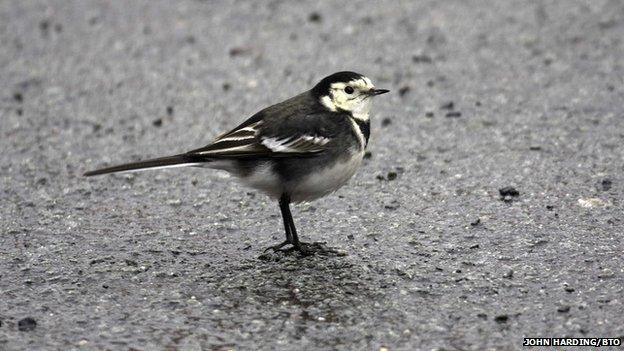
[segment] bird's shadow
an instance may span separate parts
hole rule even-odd
[[[298,339],[305,335],[309,338],[308,330],[327,323],[346,328],[355,326],[362,321],[362,316],[383,315],[382,306],[387,297],[389,283],[385,282],[376,269],[349,256],[322,256],[318,255],[302,256],[295,253],[279,253],[270,254],[268,259],[245,259],[231,265],[226,272],[220,272],[217,279],[214,274],[210,274],[210,285],[221,298],[219,303],[220,307],[233,315],[245,314],[248,319],[260,320]],[[284,327],[284,321],[289,321],[291,327]]]

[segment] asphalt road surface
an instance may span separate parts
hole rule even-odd
[[[523,337],[624,337],[624,202],[624,4],[620,1],[322,1],[299,3],[284,1],[1,1],[0,11],[0,350],[522,350]],[[393,90],[374,105],[370,156],[349,184],[331,196],[292,208],[302,239],[341,248],[348,255],[299,257],[295,254],[263,254],[263,249],[284,239],[278,206],[263,195],[244,188],[221,172],[197,169],[169,170],[86,179],[80,174],[97,167],[185,151],[202,146],[263,107],[304,91],[325,75],[346,69],[367,74],[379,87]]]

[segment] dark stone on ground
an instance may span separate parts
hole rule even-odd
[[[20,319],[18,322],[18,330],[23,332],[32,331],[36,329],[37,323],[35,319],[31,317],[25,317],[27,318]]]

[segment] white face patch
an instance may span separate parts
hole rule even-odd
[[[366,93],[375,87],[369,78],[363,77],[346,83],[340,82],[331,84],[330,89],[330,94],[326,96],[321,97],[320,102],[331,111],[343,110],[350,112],[354,118],[365,121],[369,120],[369,113],[372,101],[372,96]],[[345,90],[354,89],[351,93]]]

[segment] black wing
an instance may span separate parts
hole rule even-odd
[[[335,137],[334,128],[325,124],[329,123],[326,112],[305,107],[314,106],[309,100],[309,94],[305,93],[263,110],[232,130],[220,136],[212,143],[202,148],[190,151],[186,154],[210,158],[226,158],[249,157],[269,158],[278,157],[301,157],[312,156],[326,150],[329,144]]]

